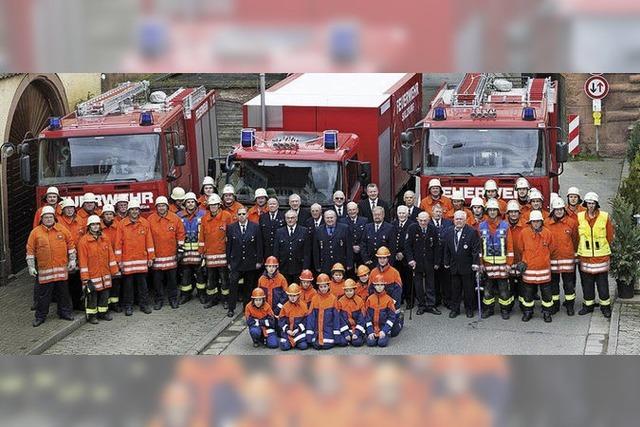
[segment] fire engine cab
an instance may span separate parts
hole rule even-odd
[[[39,159],[37,175],[36,197],[39,205],[48,187],[57,186],[62,197],[72,197],[80,207],[83,193],[92,192],[99,198],[99,205],[114,204],[116,194],[125,194],[129,198],[139,198],[144,210],[150,210],[157,195],[168,195],[175,185],[190,189],[199,187],[210,158],[218,151],[214,91],[207,92],[203,86],[196,88],[182,88],[167,96],[164,92],[158,91],[149,94],[149,82],[125,82],[111,90],[78,105],[76,111],[62,118],[56,117],[50,118],[48,127],[41,132],[38,137],[26,142],[37,142]],[[31,180],[27,147],[19,149],[23,153],[21,162],[23,179]]]
[[[427,184],[431,178],[440,178],[445,195],[450,196],[453,190],[461,190],[467,200],[475,196],[483,196],[483,183],[489,179],[494,179],[498,185],[500,198],[515,199],[514,186],[518,177],[526,177],[531,186],[541,191],[547,203],[551,193],[559,191],[558,177],[562,172],[562,164],[568,160],[567,144],[558,140],[558,122],[557,83],[549,78],[500,78],[492,74],[469,73],[454,87],[442,86],[433,100],[425,117],[415,126],[403,133],[402,168],[423,179],[416,179],[416,193],[424,195],[428,194]],[[413,147],[418,142],[422,143],[422,157],[418,168],[413,167]]]

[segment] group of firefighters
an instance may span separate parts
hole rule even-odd
[[[71,198],[61,198],[57,187],[48,188],[45,203],[36,213],[27,245],[28,272],[37,279],[34,288],[35,327],[45,322],[51,300],[56,296],[59,318],[73,320],[73,309],[83,309],[90,323],[112,319],[112,312],[132,315],[135,301],[144,313],[162,309],[166,300],[173,310],[192,299],[194,287],[205,309],[222,303],[229,317],[235,317],[236,302],[242,301],[253,344],[284,349],[329,348],[335,345],[387,345],[390,337],[398,335],[405,319],[400,305],[411,310],[416,304],[418,314],[440,314],[439,305],[449,308],[451,319],[459,315],[462,302],[468,318],[480,308],[483,319],[494,315],[496,301],[503,319],[508,319],[517,300],[525,322],[532,319],[535,299],[540,299],[545,323],[560,309],[560,281],[564,290],[564,305],[569,316],[574,315],[577,264],[585,299],[579,315],[593,312],[598,292],[600,309],[605,317],[611,316],[608,275],[614,228],[608,214],[600,209],[598,194],[589,191],[582,199],[576,186],[569,188],[564,199],[553,193],[547,210],[542,194],[523,178],[516,180],[514,200],[502,200],[494,180],[485,181],[483,197],[474,197],[468,208],[460,190],[447,197],[438,179],[430,180],[427,195],[418,204],[414,192],[404,192],[404,203],[392,213],[390,204],[379,198],[376,184],[366,186],[367,197],[357,203],[347,202],[341,190],[334,193],[332,207],[313,205],[305,211],[297,194],[290,195],[287,211],[261,187],[255,191],[255,205],[248,208],[236,201],[234,186],[226,184],[219,196],[213,178],[205,177],[199,195],[176,186],[169,197],[156,197],[154,211],[143,218],[140,200],[119,195],[113,204],[99,207],[98,198],[90,192],[83,196],[79,207]]]

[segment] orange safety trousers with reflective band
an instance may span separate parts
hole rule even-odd
[[[551,271],[554,273],[571,273],[575,272],[576,257],[576,253],[578,246],[579,239],[577,226],[577,222],[566,215],[558,221],[552,218],[547,221],[547,227],[553,236],[554,245],[554,249],[551,255]]]
[[[155,252],[155,258],[152,268],[158,270],[168,270],[177,268],[177,247],[184,245],[185,233],[184,226],[182,221],[175,213],[167,212],[165,216],[161,216],[156,213],[151,214],[147,219],[152,235]]]
[[[527,264],[527,268],[523,274],[522,279],[524,283],[535,285],[547,283],[551,281],[551,254],[554,248],[553,234],[544,226],[540,232],[535,232],[531,227],[527,227],[521,232],[518,247],[521,252],[520,255],[523,262]]]
[[[226,230],[233,220],[232,215],[228,212],[220,210],[214,217],[209,211],[202,217],[201,222],[198,239],[198,250],[200,254],[205,256],[206,266],[210,268],[219,267],[223,267],[227,265],[226,254]]]
[[[68,280],[68,274],[67,268],[70,255],[75,253],[76,247],[69,230],[59,224],[55,224],[50,228],[40,225],[33,229],[28,238],[26,249],[26,260],[35,260],[38,273],[38,282],[41,284]]]
[[[112,287],[112,276],[118,272],[118,268],[114,252],[109,238],[104,235],[95,237],[89,233],[81,238],[77,248],[80,271],[80,276],[82,281],[90,280],[98,291]]]
[[[148,267],[147,263],[155,258],[155,251],[151,231],[148,223],[144,218],[140,218],[134,223],[128,217],[120,223],[117,233],[115,254],[118,261],[122,263],[122,273],[125,275],[144,273],[148,272]]]

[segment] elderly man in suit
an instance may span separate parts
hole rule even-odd
[[[314,233],[313,248],[314,265],[317,272],[322,273],[330,274],[332,266],[336,263],[341,263],[349,272],[353,267],[353,255],[351,234],[347,225],[337,222],[337,214],[332,210],[327,210],[324,215],[324,224],[317,228]]]
[[[409,208],[404,205],[399,205],[396,211],[397,216],[391,224],[393,228],[393,233],[392,242],[390,250],[395,256],[392,264],[399,272],[404,285],[402,299],[407,302],[407,309],[412,309],[412,304],[408,303],[413,292],[412,273],[412,269],[408,266],[405,254],[405,243],[408,230],[410,225],[417,222],[409,218]]]
[[[365,225],[362,237],[361,251],[363,262],[371,268],[375,267],[376,263],[375,252],[381,247],[393,248],[394,230],[392,225],[385,221],[385,209],[381,206],[376,206],[373,210],[373,222]],[[391,249],[393,258],[395,254]]]
[[[296,223],[304,226],[306,221],[310,216],[310,214],[308,210],[301,207],[301,198],[298,194],[294,193],[290,195],[288,200],[289,206],[297,215],[298,218]]]
[[[375,183],[371,183],[367,185],[367,198],[360,201],[358,205],[360,214],[366,218],[369,223],[373,221],[373,209],[378,206],[380,206],[384,208],[386,218],[391,216],[390,208],[390,204],[386,201],[382,200],[378,197],[379,193],[378,187]]]
[[[467,317],[471,319],[474,315],[474,309],[477,305],[474,284],[474,272],[479,270],[480,263],[481,243],[477,231],[472,227],[466,224],[467,214],[463,211],[455,211],[454,216],[454,227],[447,230],[442,239],[443,251],[443,266],[451,273],[451,309],[449,317],[454,318],[460,314],[460,304],[463,297]]]
[[[339,222],[346,224],[349,228],[351,234],[352,240],[353,258],[354,266],[358,266],[363,263],[361,253],[361,242],[366,224],[367,224],[367,219],[359,215],[359,211],[357,203],[353,202],[349,202],[346,206],[347,214],[345,217],[339,218]]]
[[[227,316],[234,317],[236,304],[239,291],[242,295],[243,308],[249,302],[251,293],[257,282],[258,271],[262,266],[263,258],[263,245],[261,233],[258,224],[248,221],[246,208],[242,207],[237,212],[238,222],[232,223],[227,229],[226,255],[230,272],[229,280],[230,286],[230,292],[227,303],[228,311]],[[239,289],[239,281],[242,277],[244,281],[241,291]]]
[[[262,236],[263,246],[264,244],[263,255],[266,258],[274,254],[274,247],[277,230],[285,225],[285,221],[284,214],[279,211],[279,201],[275,198],[269,198],[267,202],[267,211],[259,216],[259,224]]]
[[[285,277],[288,283],[299,283],[298,278],[303,269],[308,269],[310,266],[310,259],[311,247],[307,229],[297,224],[298,217],[296,211],[290,210],[285,213],[286,226],[278,229],[276,233],[274,248],[274,256],[280,261],[279,270]]]
[[[416,197],[415,192],[411,191],[412,190],[407,190],[403,195],[403,199],[404,205],[408,207],[408,217],[413,221],[417,222],[417,215],[422,211],[416,204]]]
[[[442,264],[438,270],[436,270],[435,275],[436,299],[436,305],[439,306],[443,301],[445,307],[450,308],[450,275],[448,271],[442,268]],[[432,209],[432,217],[431,221],[435,227],[438,234],[438,250],[443,251],[440,243],[444,234],[448,229],[453,227],[453,222],[443,217],[443,209],[441,205],[435,205]]]
[[[440,253],[437,249],[438,241],[437,232],[434,226],[430,222],[430,218],[428,212],[420,212],[417,218],[418,222],[410,225],[408,230],[404,249],[408,264],[413,270],[414,277],[413,282],[416,294],[418,305],[418,309],[416,314],[421,315],[426,312],[437,315],[441,314],[436,305],[436,299],[434,279],[434,270],[440,265]]]

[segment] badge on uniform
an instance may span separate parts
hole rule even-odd
[[[169,231],[173,232],[175,231],[175,227],[171,226],[169,226]]]
[[[463,247],[465,250],[468,249],[468,245],[466,244],[464,244]]]
[[[61,240],[65,238],[64,237],[62,234],[58,234],[57,237],[57,238]]]

